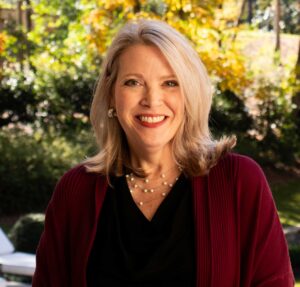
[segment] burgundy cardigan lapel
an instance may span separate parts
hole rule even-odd
[[[211,286],[211,268],[211,249],[210,226],[210,219],[208,205],[209,200],[207,186],[207,177],[199,177],[192,178],[192,183],[194,206],[194,217],[195,231],[196,239],[195,237],[196,260],[196,287]]]
[[[238,227],[239,225],[237,221],[238,216],[237,203],[237,188],[234,182],[235,177],[233,176],[235,169],[234,163],[230,160],[221,160],[219,164],[213,168],[211,170],[208,177],[208,185],[209,203],[211,243],[212,257],[212,286],[232,287],[239,286],[239,240]]]

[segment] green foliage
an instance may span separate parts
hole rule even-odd
[[[40,103],[39,108],[39,112],[40,118],[37,118],[40,125],[45,129],[52,127],[58,132],[65,135],[69,133],[73,134],[89,128],[88,120],[90,104],[93,92],[94,86],[96,82],[95,74],[91,73],[84,68],[80,69],[74,69],[72,72],[72,67],[69,67],[69,70],[56,73],[51,71],[39,70],[37,73],[35,84],[35,88],[39,98]]]
[[[0,176],[1,180],[0,191],[0,215],[19,214],[30,212],[39,212],[44,211],[54,189],[55,184],[61,175],[72,166],[83,160],[88,153],[89,141],[92,136],[85,133],[73,135],[76,141],[72,142],[53,133],[36,132],[32,133],[27,127],[26,131],[18,129],[8,129],[0,131]]]
[[[65,1],[49,1],[43,0],[38,2],[34,2],[32,7],[35,12],[32,18],[35,24],[35,28],[27,34],[28,39],[36,44],[36,50],[32,57],[30,57],[30,62],[36,69],[49,70],[53,72],[65,72],[72,68],[79,68],[79,73],[82,68],[86,67],[92,72],[95,68],[97,64],[97,56],[88,48],[87,31],[82,19],[83,15],[83,9],[88,9],[88,5],[84,6],[78,1],[69,0]]]
[[[90,101],[98,74],[98,68],[101,58],[88,48],[87,34],[81,21],[83,6],[77,1],[45,1],[32,2],[34,29],[28,33],[14,23],[8,23],[5,28],[7,36],[0,38],[0,56],[2,55],[4,71],[0,74],[1,78],[0,93],[0,127],[9,125],[13,123],[32,124],[36,127],[41,127],[46,130],[53,129],[63,134],[73,134],[87,128]],[[1,38],[3,43],[4,51],[1,55]]]
[[[29,33],[28,37],[34,41],[38,46],[41,52],[45,51],[45,49],[54,53],[53,49],[58,50],[64,46],[64,41],[68,36],[69,32],[69,28],[74,21],[79,21],[81,13],[77,6],[77,2],[72,0],[60,1],[50,1],[43,0],[32,3],[32,8],[35,12],[32,18],[35,24],[36,28]]]
[[[15,247],[16,251],[24,252],[35,253],[39,242],[40,237],[44,228],[44,221],[45,217],[44,214],[35,213],[31,213],[20,217],[14,225],[11,230],[9,235]]]
[[[299,211],[300,201],[300,180],[286,180],[280,183],[272,184],[271,187],[276,204],[280,217],[282,225],[288,225],[292,226],[295,225],[299,225],[300,221],[300,215]],[[287,178],[287,176],[284,177]]]
[[[300,34],[299,15],[300,12],[299,7],[299,2],[296,0],[280,0],[281,20],[281,26],[282,32],[296,34]],[[258,0],[254,8],[254,13],[252,21],[253,24],[260,29],[269,30],[274,30],[274,2],[270,0]]]
[[[240,134],[245,133],[253,126],[253,121],[245,105],[245,102],[236,95],[236,94],[229,90],[222,91],[218,89],[215,97],[210,118],[211,126],[215,134],[221,135],[225,133],[229,134],[233,133]]]
[[[255,94],[257,111],[254,117],[255,123],[253,136],[258,140],[258,147],[262,156],[268,159],[269,163],[282,162],[289,164],[294,164],[299,156],[300,146],[300,140],[294,112],[295,106],[292,101],[297,89],[298,82],[293,73],[285,75],[281,67],[276,73],[273,73],[271,77],[256,77],[252,90]]]
[[[37,127],[41,127],[45,130],[53,129],[65,135],[69,132],[73,134],[88,128],[88,124],[89,108],[94,86],[96,82],[95,74],[91,73],[84,68],[73,69],[70,66],[68,71],[55,72],[41,69],[37,71],[29,70],[25,72],[7,69],[0,82],[0,116],[0,127],[4,127],[13,124],[31,124]]]
[[[289,246],[289,252],[292,265],[293,269],[299,269],[300,267],[300,245],[291,245],[293,246]]]
[[[8,74],[4,74],[0,82],[0,115],[2,115],[0,118],[0,127],[8,125],[12,123],[33,123],[36,119],[37,107],[38,101],[36,93],[34,87],[33,79],[31,74],[13,70]]]

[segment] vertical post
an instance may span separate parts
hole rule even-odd
[[[248,22],[250,25],[253,17],[253,13],[252,0],[248,0]]]
[[[16,10],[17,16],[17,24],[18,26],[22,26],[22,0],[18,0],[17,3],[17,12]]]
[[[26,26],[26,31],[29,32],[31,31],[32,27],[31,16],[32,12],[30,0],[25,0],[26,6],[25,12]]]
[[[22,0],[18,0],[17,3],[17,12],[16,10],[17,16],[17,28],[20,32],[22,29],[23,19],[22,2],[23,2]],[[19,60],[21,70],[23,70],[24,66],[23,65],[24,59],[23,46],[23,42],[24,42],[23,38],[21,39],[20,40],[20,47],[22,47],[18,49],[18,62]]]
[[[280,52],[280,0],[275,0],[275,10],[274,27],[276,41],[275,46],[275,52]]]
[[[246,1],[248,0],[242,0],[241,8],[240,9],[238,18],[235,25],[236,27],[240,25],[241,23],[242,17],[245,10],[246,5]]]
[[[296,89],[296,91],[292,99],[292,101],[295,106],[295,108],[293,112],[295,119],[296,124],[298,129],[300,128],[300,89]],[[300,41],[299,39],[298,46],[298,54],[297,61],[295,66],[295,70],[296,80],[299,81],[300,79]]]

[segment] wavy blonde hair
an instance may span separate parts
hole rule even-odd
[[[206,70],[198,55],[186,38],[166,23],[155,20],[140,20],[136,22],[129,22],[122,28],[114,39],[103,62],[100,77],[93,98],[90,114],[90,118],[99,148],[99,152],[94,156],[85,160],[84,164],[88,172],[95,172],[107,175],[122,175],[125,169],[141,174],[140,170],[135,169],[130,163],[130,152],[126,137],[116,117],[112,119],[107,116],[113,96],[113,91],[118,71],[118,60],[123,51],[134,44],[155,45],[166,58],[175,74],[185,98],[185,117],[178,130],[172,142],[172,148],[173,156],[178,165],[182,167],[188,176],[204,175],[217,163],[220,157],[228,152],[236,143],[236,137],[224,137],[218,141],[213,139],[208,127],[209,117],[212,101],[212,86]]]

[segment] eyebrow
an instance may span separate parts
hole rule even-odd
[[[123,77],[121,78],[131,77],[129,76],[134,76],[139,78],[143,78],[143,75],[138,73],[129,73],[121,76]],[[171,74],[169,75],[162,76],[159,78],[163,80],[164,79],[176,78],[177,80],[177,78],[174,74]]]

